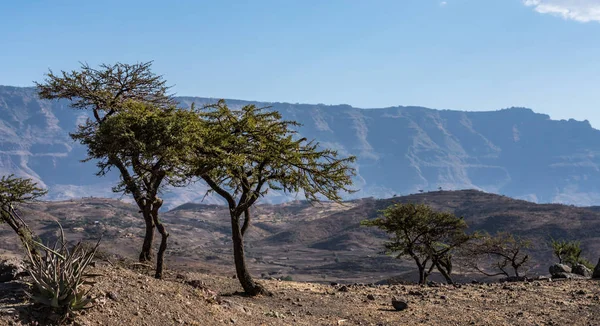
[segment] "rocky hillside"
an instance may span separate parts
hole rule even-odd
[[[534,113],[531,109],[514,108],[491,112],[467,112],[447,110],[435,110],[419,107],[395,107],[376,109],[360,109],[345,105],[334,106],[280,103],[256,103],[261,106],[269,105],[281,112],[286,119],[295,119],[303,124],[299,131],[304,136],[316,139],[326,146],[335,148],[344,154],[352,154],[358,156],[356,186],[359,190],[352,198],[373,197],[383,198],[425,190],[474,188],[537,202],[557,202],[580,205],[600,205],[600,131],[592,128],[588,122],[551,120],[547,115]],[[71,110],[65,101],[41,101],[36,98],[35,89],[0,86],[0,174],[13,173],[34,178],[50,188],[50,199],[65,199],[84,196],[110,196],[110,187],[117,176],[113,175],[102,179],[95,177],[93,162],[83,164],[78,161],[85,157],[85,151],[69,139],[68,134],[85,117],[84,112]],[[202,198],[206,188],[199,184],[187,189],[176,189],[166,195],[166,206],[171,207]],[[212,103],[215,99],[180,97],[181,105]],[[273,192],[265,202],[277,203],[291,199]],[[229,100],[230,105],[237,107],[251,102]],[[209,198],[207,203],[217,203],[218,199]]]
[[[257,277],[291,277],[295,280],[313,281],[377,282],[393,276],[414,282],[415,268],[411,260],[398,260],[381,254],[382,243],[388,236],[372,228],[362,227],[358,224],[363,219],[376,217],[379,210],[397,202],[427,203],[440,210],[447,210],[464,217],[472,230],[509,231],[533,241],[531,273],[547,274],[550,265],[554,262],[549,245],[550,238],[581,241],[584,257],[596,264],[600,253],[600,213],[589,209],[553,204],[542,205],[472,190],[458,191],[440,191],[380,200],[372,199],[355,200],[340,204],[326,203],[315,205],[302,201],[291,202],[275,205],[259,205],[254,210],[253,226],[249,229],[246,242],[249,267]],[[58,230],[54,219],[61,222],[69,238],[93,240],[103,235],[101,248],[104,252],[134,259],[141,247],[144,224],[134,206],[114,199],[90,199],[34,203],[22,207],[25,218],[43,239],[50,240]],[[223,205],[186,204],[161,215],[170,233],[167,267],[212,273],[233,274],[230,225],[227,210]],[[0,253],[18,253],[17,238],[9,228],[0,227]]]

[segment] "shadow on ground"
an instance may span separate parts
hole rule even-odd
[[[31,325],[53,325],[52,314],[48,310],[30,303],[26,293],[28,286],[24,281],[12,281],[10,282],[0,283],[0,319],[7,321],[10,326],[12,321],[16,324]]]

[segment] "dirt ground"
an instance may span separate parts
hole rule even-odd
[[[441,284],[431,287],[423,287],[416,285],[333,285],[271,280],[260,281],[273,292],[273,296],[247,297],[236,291],[242,291],[236,279],[206,274],[168,272],[165,280],[153,279],[149,270],[126,268],[99,262],[92,272],[102,274],[92,292],[97,297],[91,309],[78,313],[74,321],[75,325],[298,325],[523,325],[600,325],[600,280],[569,280],[555,281],[543,280],[521,283],[465,284],[450,286]],[[0,288],[0,325],[50,325],[47,315],[28,304],[18,283],[4,283]],[[392,297],[405,300],[408,304],[407,310],[397,311],[391,305]]]

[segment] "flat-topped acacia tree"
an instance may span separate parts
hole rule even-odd
[[[245,264],[244,237],[251,223],[251,208],[261,196],[265,196],[270,189],[283,191],[287,193],[302,193],[308,201],[315,202],[322,200],[341,201],[340,192],[351,192],[352,177],[356,174],[350,163],[355,162],[355,156],[340,158],[336,151],[328,149],[319,149],[319,144],[304,138],[296,139],[296,133],[292,128],[299,126],[296,122],[283,120],[278,112],[269,110],[251,105],[245,106],[239,110],[230,110],[223,99],[216,104],[207,106],[196,111],[205,123],[206,133],[210,135],[210,146],[200,146],[196,151],[197,157],[193,173],[206,182],[215,193],[224,198],[229,208],[232,230],[233,250],[237,277],[246,293],[253,296],[270,293],[262,286],[253,280]]]
[[[47,191],[39,187],[32,180],[24,178],[18,178],[13,175],[3,176],[0,180],[0,224],[6,223],[18,236],[25,249],[29,251],[32,257],[39,257],[39,254],[34,243],[36,236],[31,230],[16,210],[18,205],[24,203],[34,201],[45,195]]]
[[[169,93],[169,89],[162,77],[151,72],[151,61],[147,63],[103,65],[95,69],[86,64],[82,65],[79,71],[63,72],[56,74],[50,71],[43,83],[36,83],[40,99],[70,99],[71,108],[90,111],[92,117],[79,127],[78,131],[71,134],[72,138],[88,146],[90,158],[102,158],[99,175],[102,175],[114,166],[120,172],[121,182],[115,191],[123,191],[132,195],[143,216],[146,228],[144,240],[139,257],[140,262],[152,261],[152,247],[155,226],[162,232],[151,212],[158,210],[162,204],[154,194],[157,180],[164,180],[155,174],[153,183],[143,177],[148,175],[147,169],[142,167],[134,168],[135,162],[134,155],[127,156],[120,152],[101,147],[92,149],[96,141],[107,140],[98,135],[98,131],[110,117],[121,114],[127,109],[131,109],[131,101],[150,106],[147,111],[167,110],[177,104]],[[155,125],[139,120],[136,131],[146,140],[152,140]],[[164,160],[158,159],[155,163],[164,163]],[[143,147],[139,141],[137,145]],[[151,171],[157,172],[160,168]]]

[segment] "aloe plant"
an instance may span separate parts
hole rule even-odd
[[[95,284],[90,279],[98,275],[85,273],[93,259],[99,246],[100,240],[92,247],[86,247],[79,241],[70,251],[62,227],[59,223],[60,237],[51,248],[35,240],[34,245],[38,246],[43,255],[36,256],[28,253],[29,262],[28,271],[33,280],[32,287],[28,294],[32,301],[51,308],[61,316],[66,317],[74,311],[89,308],[92,300],[89,294],[91,287],[85,290],[83,286]]]

